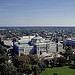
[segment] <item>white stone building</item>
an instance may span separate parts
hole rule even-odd
[[[3,40],[3,44],[7,46],[13,46],[13,44],[12,40]]]
[[[37,54],[39,57],[42,53],[47,52],[45,53],[57,52],[61,52],[63,47],[64,46],[60,43],[58,44],[49,40],[46,40],[42,38],[42,37],[37,34],[35,36],[31,36],[31,40],[30,38],[26,38],[18,40],[18,42],[15,42],[13,48],[15,49],[15,53],[16,53],[20,56],[22,54],[28,55],[29,54]]]

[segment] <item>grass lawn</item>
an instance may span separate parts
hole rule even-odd
[[[46,68],[45,71],[44,71],[39,75],[53,75],[53,73],[57,73],[59,75],[75,75],[75,70],[74,69],[70,69],[69,66],[63,66],[65,67],[60,67],[50,68]]]

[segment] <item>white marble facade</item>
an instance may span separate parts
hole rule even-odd
[[[60,42],[59,44],[51,41],[50,40],[46,40],[42,38],[42,37],[37,34],[35,36],[31,38],[31,41],[30,38],[28,42],[26,38],[26,41],[24,38],[21,42],[21,40],[14,43],[14,46],[13,46],[15,50],[15,54],[16,53],[20,56],[22,54],[28,55],[29,54],[35,54],[40,55],[45,52],[48,53],[57,52],[61,52],[62,50],[63,46]],[[24,40],[24,41],[23,42],[23,40]]]

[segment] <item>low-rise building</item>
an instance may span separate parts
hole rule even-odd
[[[12,40],[3,40],[3,44],[10,47],[14,45],[13,44]]]
[[[64,40],[65,45],[75,47],[75,38],[66,38],[68,39]]]

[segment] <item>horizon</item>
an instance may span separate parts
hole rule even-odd
[[[66,26],[60,25],[28,25],[30,26],[26,25],[27,26],[23,25],[24,26],[20,25],[11,25],[13,26],[6,25],[8,26],[2,25],[4,26],[0,26],[1,27],[75,27],[75,25],[71,26],[73,25],[64,25]]]

